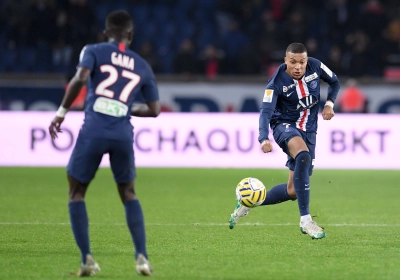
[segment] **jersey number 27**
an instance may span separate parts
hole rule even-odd
[[[104,96],[109,98],[113,98],[115,93],[108,88],[117,82],[118,78],[119,78],[118,71],[114,66],[110,65],[100,65],[100,69],[102,73],[109,73],[109,75],[106,79],[99,83],[94,92],[98,95]],[[126,70],[122,70],[121,76],[129,80],[122,90],[119,96],[119,101],[126,103],[129,97],[133,90],[138,84],[142,78],[140,76],[132,72]]]

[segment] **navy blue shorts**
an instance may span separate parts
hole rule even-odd
[[[306,144],[309,150],[311,156],[312,162],[311,167],[310,165],[309,175],[311,175],[313,170],[315,158],[316,136],[316,132],[305,132],[296,128],[291,125],[281,123],[276,125],[273,129],[273,136],[276,142],[285,153],[287,154],[288,158],[286,165],[290,170],[294,171],[295,165],[295,161],[290,155],[288,148],[288,144],[289,140],[296,136],[298,136],[302,138]]]
[[[67,167],[68,174],[77,180],[82,183],[88,183],[93,179],[102,159],[103,155],[108,153],[110,157],[110,165],[114,176],[114,180],[118,183],[127,183],[133,180],[136,176],[136,172],[134,158],[133,141],[123,141],[83,137],[79,135],[74,148]]]

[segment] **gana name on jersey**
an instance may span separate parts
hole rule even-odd
[[[132,70],[134,69],[134,60],[132,57],[115,52],[112,52],[111,55],[111,60],[112,64]]]

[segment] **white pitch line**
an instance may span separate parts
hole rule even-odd
[[[181,223],[145,223],[146,226],[212,226],[228,226],[228,223],[185,223],[187,224]],[[339,227],[400,227],[400,224],[369,224],[365,223],[357,224],[343,223],[341,224],[324,224],[324,226]],[[69,226],[71,224],[68,222],[62,222],[58,223],[50,222],[0,222],[0,225],[61,225],[65,225]],[[257,223],[243,223],[235,225],[237,226],[298,226],[298,223],[273,223],[269,224],[265,223],[261,223],[255,222]],[[126,223],[90,223],[90,225],[118,226],[126,226]]]

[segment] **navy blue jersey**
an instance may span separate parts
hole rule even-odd
[[[317,132],[317,123],[319,108],[317,105],[320,101],[320,78],[328,84],[328,98],[335,102],[340,86],[339,81],[336,75],[326,66],[320,61],[309,56],[304,76],[300,80],[294,79],[285,72],[286,68],[286,64],[281,64],[267,84],[262,103],[260,112],[259,141],[260,143],[268,138],[269,125],[273,127],[281,123],[286,123],[305,132]]]
[[[136,53],[126,48],[123,43],[115,42],[108,42],[89,45],[85,46],[81,52],[80,61],[78,67],[84,67],[91,70],[87,95],[85,102],[85,119],[80,133],[86,137],[122,140],[133,140],[133,128],[130,122],[130,116],[132,104],[137,100],[148,102],[159,100],[158,91],[153,71],[146,61]]]

